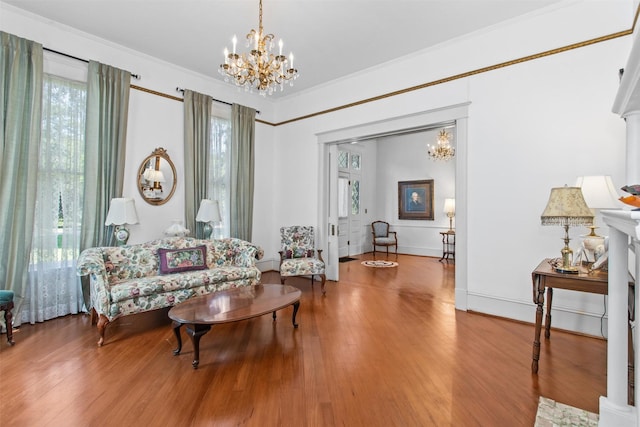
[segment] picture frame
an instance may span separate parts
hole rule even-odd
[[[434,220],[434,210],[433,206],[434,190],[434,179],[428,180],[398,181],[398,211],[400,220]]]

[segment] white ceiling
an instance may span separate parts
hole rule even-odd
[[[263,0],[263,25],[264,31],[284,40],[284,53],[293,52],[295,65],[301,74],[294,86],[272,96],[286,96],[473,32],[562,1],[557,0]],[[253,28],[258,28],[259,0],[2,0],[3,2],[185,68],[221,79],[217,72],[225,46],[231,48],[231,39],[234,34],[239,38],[238,51],[244,51],[244,36]],[[46,40],[38,40],[46,47]]]

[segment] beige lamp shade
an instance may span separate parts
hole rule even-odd
[[[593,215],[586,203],[579,187],[566,187],[552,188],[548,203],[541,216],[541,221],[542,225],[558,225],[562,226],[567,225],[573,226],[580,225],[591,225],[593,222]]]
[[[207,199],[202,199],[196,218],[196,221],[201,222],[221,222],[221,217],[218,202]]]
[[[107,226],[111,225],[138,224],[138,219],[134,201],[132,198],[113,198],[111,201],[110,206],[105,223]]]

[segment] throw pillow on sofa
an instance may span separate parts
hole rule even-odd
[[[196,247],[176,249],[168,249],[162,248],[158,249],[160,269],[160,274],[168,274],[189,271],[207,269],[206,258],[206,246],[202,245]]]

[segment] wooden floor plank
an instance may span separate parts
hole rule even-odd
[[[23,325],[14,336],[17,345],[10,347],[0,339],[0,419],[12,426],[120,426],[124,425],[237,426],[533,426],[539,395],[597,413],[599,396],[606,394],[606,341],[554,330],[550,339],[542,342],[539,375],[530,372],[534,325],[454,310],[454,264],[443,264],[433,258],[402,255],[388,257],[400,264],[394,268],[367,268],[359,261],[373,258],[367,253],[356,260],[340,264],[340,282],[328,282],[323,296],[319,284],[304,278],[290,278],[286,282],[302,290],[298,330],[291,326],[291,308],[282,309],[274,323],[270,315],[215,327],[201,339],[199,369],[192,369],[193,348],[184,330],[182,355],[171,354],[176,344],[166,310],[125,317],[108,326],[104,347],[96,347],[97,332],[85,315],[69,316],[34,325]],[[264,283],[280,283],[277,272],[263,273]],[[527,277],[518,285],[530,289]],[[536,313],[531,303],[531,321]]]

